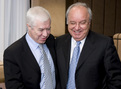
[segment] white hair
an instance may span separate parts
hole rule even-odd
[[[67,9],[66,16],[66,21],[68,25],[68,15],[71,9],[76,6],[82,6],[86,8],[87,8],[89,14],[89,18],[91,22],[92,16],[92,12],[90,8],[88,7],[86,3],[78,2],[76,3],[75,3],[68,7],[70,8]]]
[[[42,22],[47,21],[49,18],[51,22],[51,17],[48,11],[42,7],[38,6],[36,6],[31,8],[30,8],[27,13],[26,19],[26,23],[30,25],[31,27],[35,25],[35,21],[38,20]]]

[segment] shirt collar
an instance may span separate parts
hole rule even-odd
[[[74,45],[78,44],[75,42],[77,42],[72,36],[71,41],[73,44]],[[82,45],[84,43],[87,37],[84,38],[84,39],[80,41]]]
[[[30,47],[34,49],[35,50],[38,48],[39,44],[40,43],[35,42],[29,35],[27,32],[26,37],[26,39]]]

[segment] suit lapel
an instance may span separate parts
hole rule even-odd
[[[92,39],[95,39],[90,36],[92,36],[91,33],[91,31],[88,35],[84,45],[82,51],[80,55],[79,60],[77,67],[77,72],[78,70],[88,58],[90,56],[88,55],[92,55],[90,54],[94,51],[95,47],[94,44],[94,40]]]
[[[23,38],[23,48],[24,46],[23,57],[25,58],[22,58],[26,60],[23,61],[26,61],[24,62],[28,64],[26,65],[29,65],[31,69],[32,68],[34,70],[36,71],[34,72],[39,72],[40,74],[40,68],[36,60],[29,47],[26,41],[25,36]]]
[[[70,60],[70,55],[71,43],[71,37],[72,36],[68,35],[64,42],[62,48],[63,46],[62,50],[64,55],[65,60],[64,58],[65,63],[64,61],[65,64],[66,62],[66,69],[68,74]]]

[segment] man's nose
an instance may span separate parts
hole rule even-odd
[[[45,36],[45,38],[48,34],[47,30],[45,28],[43,31],[43,36]]]
[[[77,30],[80,28],[80,24],[78,22],[75,27],[76,31]]]

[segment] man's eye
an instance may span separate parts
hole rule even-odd
[[[38,31],[43,31],[44,29],[39,28]]]
[[[47,32],[48,31],[52,28],[46,28]]]
[[[69,24],[74,25],[77,23],[72,22]]]
[[[86,21],[82,21],[82,22],[79,23],[81,24],[86,24]]]

